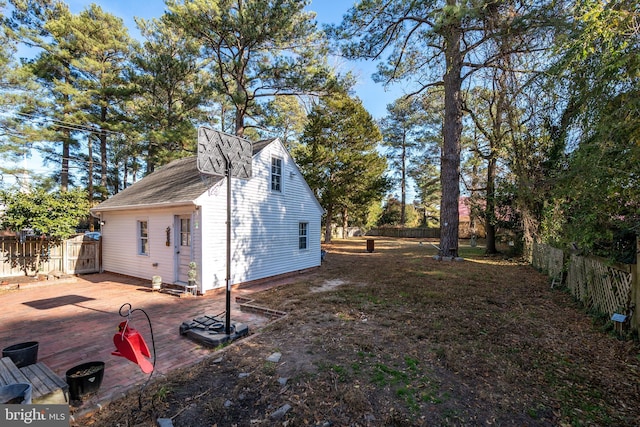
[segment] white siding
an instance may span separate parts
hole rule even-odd
[[[290,156],[279,141],[275,140],[254,156],[252,167],[253,175],[250,180],[232,179],[232,284],[240,283],[313,267],[320,265],[320,230],[322,209]],[[151,280],[154,275],[160,275],[165,283],[173,283],[176,278],[176,250],[175,215],[192,215],[192,257],[198,266],[198,280],[201,292],[225,286],[226,266],[226,180],[221,180],[196,200],[194,206],[116,211],[103,211],[100,216],[105,222],[103,229],[103,270]],[[272,155],[283,159],[282,180],[282,192],[271,192],[270,170]],[[149,255],[139,255],[137,220],[148,220]],[[299,222],[308,223],[308,249],[299,250]],[[166,246],[166,227],[172,228],[170,246]]]
[[[232,284],[239,283],[318,266],[320,262],[320,227],[322,210],[293,161],[280,142],[276,141],[259,152],[253,159],[253,177],[249,180],[232,179]],[[222,180],[197,200],[202,206],[202,264],[203,290],[225,286],[226,263],[226,181]],[[271,156],[283,158],[282,193],[272,192],[270,184]],[[308,222],[308,248],[303,250],[298,249],[299,222]]]
[[[105,223],[102,227],[102,245],[103,270],[136,277],[151,279],[155,275],[161,276],[164,283],[173,283],[176,275],[175,267],[175,260],[176,242],[174,226],[174,215],[192,214],[192,210],[188,208],[174,211],[167,209],[122,211],[118,212],[102,212],[102,219]],[[146,220],[148,224],[148,232],[149,252],[147,256],[139,254],[138,230],[137,225],[139,220]],[[171,238],[170,245],[166,246],[166,227],[171,227]]]

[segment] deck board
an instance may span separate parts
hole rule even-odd
[[[0,385],[8,385],[18,383],[30,383],[32,386],[32,399],[33,403],[61,403],[63,404],[68,402],[68,386],[65,381],[56,374],[47,366],[42,362],[18,368],[8,356],[0,360]]]

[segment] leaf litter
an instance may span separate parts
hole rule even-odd
[[[222,350],[212,351],[210,359],[172,373],[148,386],[139,404],[136,391],[75,422],[83,426],[155,426],[157,418],[169,418],[177,426],[441,426],[458,425],[545,426],[595,425],[636,426],[640,417],[640,350],[637,341],[626,341],[606,332],[565,291],[551,288],[548,278],[520,260],[484,256],[481,248],[460,247],[464,262],[434,261],[435,249],[416,240],[379,238],[374,253],[367,253],[364,239],[339,240],[323,247],[329,252],[322,266],[290,283],[253,295],[257,304],[289,314]],[[282,356],[275,362],[266,359],[275,352]]]

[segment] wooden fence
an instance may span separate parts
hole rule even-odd
[[[538,243],[534,243],[531,252],[531,262],[534,267],[543,272],[551,278],[553,284],[561,284],[564,266],[564,254],[562,250],[553,247],[549,245]]]
[[[368,236],[378,236],[404,238],[440,238],[440,228],[427,228],[423,227],[415,228],[391,227],[371,228],[366,234]]]
[[[58,271],[67,274],[81,274],[99,272],[100,268],[100,241],[89,239],[82,235],[80,235],[56,244],[44,239],[29,237],[21,241],[17,236],[0,237],[0,277],[33,275],[39,272],[45,274],[52,271]]]
[[[554,284],[563,281],[574,297],[589,308],[606,315],[610,318],[615,314],[627,316],[626,324],[634,330],[640,330],[640,320],[636,314],[636,308],[640,301],[640,283],[637,264],[627,264],[613,263],[601,258],[590,256],[586,257],[573,254],[566,256],[562,250],[543,244],[533,243],[531,262],[533,266],[551,277]],[[640,240],[637,247],[640,249]]]

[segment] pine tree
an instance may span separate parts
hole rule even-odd
[[[526,2],[511,3],[486,1],[470,2],[463,0],[418,1],[403,0],[360,0],[346,14],[341,25],[331,29],[332,36],[342,42],[342,52],[350,58],[370,59],[377,60],[387,55],[386,60],[380,63],[374,78],[387,84],[406,80],[414,83],[414,95],[436,86],[441,86],[444,91],[443,141],[440,172],[442,191],[440,228],[441,232],[440,248],[444,255],[458,256],[458,211],[461,153],[463,82],[480,69],[493,66],[496,50],[492,42],[495,38],[539,29],[537,11],[544,8],[544,3],[532,5]],[[523,43],[512,46],[516,50],[524,50],[530,47]]]
[[[212,76],[216,91],[225,95],[235,108],[235,133],[239,136],[244,135],[247,118],[258,113],[261,100],[266,100],[276,95],[291,95],[317,93],[323,88],[329,76],[324,61],[325,50],[321,34],[316,30],[312,13],[304,10],[308,2],[304,0],[185,0],[181,2],[174,0],[167,0],[169,18],[174,25],[197,40],[210,60]]]
[[[325,222],[325,242],[331,241],[331,225],[337,216],[341,217],[344,230],[348,224],[350,214],[357,212],[362,223],[366,222],[366,210],[372,201],[380,201],[388,188],[388,183],[384,175],[387,161],[377,152],[376,148],[381,139],[381,134],[372,117],[364,108],[360,100],[352,98],[345,94],[337,94],[332,96],[323,97],[320,102],[309,115],[309,121],[303,133],[301,146],[294,153],[296,160],[300,166],[307,181],[319,199],[326,212]]]
[[[210,76],[204,70],[206,63],[200,57],[200,46],[196,39],[188,37],[183,30],[170,26],[165,15],[160,19],[147,20],[137,19],[137,24],[145,40],[143,45],[137,52],[133,60],[133,81],[136,86],[136,96],[133,108],[137,127],[143,136],[144,145],[140,150],[145,153],[147,173],[153,172],[156,167],[195,151],[196,136],[196,124],[206,121],[207,113],[205,108],[213,96]]]

